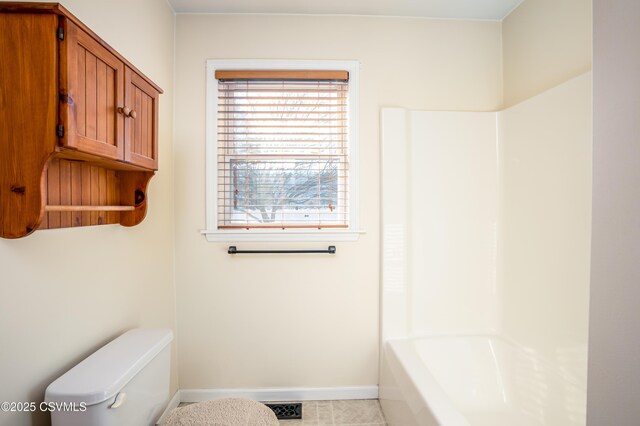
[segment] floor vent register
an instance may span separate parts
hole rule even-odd
[[[266,404],[276,415],[279,420],[294,419],[302,419],[302,403],[277,403],[275,404]]]

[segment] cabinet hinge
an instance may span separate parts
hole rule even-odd
[[[64,137],[64,126],[62,125],[58,125],[56,131],[57,136],[61,138],[62,137]]]
[[[57,38],[60,40],[64,40],[64,29],[63,27],[59,27],[57,30]]]

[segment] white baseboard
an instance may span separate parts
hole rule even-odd
[[[178,390],[171,399],[168,404],[160,418],[158,420],[156,424],[157,425],[161,425],[165,422],[166,418],[172,410],[176,408],[180,404],[181,400],[180,390]]]
[[[180,389],[175,394],[157,423],[159,426],[163,423],[170,412],[182,402],[200,402],[217,399],[233,397],[238,397],[251,399],[264,402],[283,401],[335,400],[358,399],[378,399],[378,386],[355,386],[353,387],[309,388],[267,388],[245,389]]]
[[[200,402],[215,399],[231,397],[241,397],[265,402],[274,401],[291,401],[324,400],[365,399],[374,399],[378,398],[378,386],[359,386],[355,387],[308,388],[267,388],[245,389],[184,389],[180,390],[180,394],[181,402]]]

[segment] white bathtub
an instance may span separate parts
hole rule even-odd
[[[501,338],[492,336],[436,337],[392,340],[385,343],[380,388],[380,401],[389,426],[584,426],[586,422],[586,384],[579,376],[563,370],[550,362],[543,362],[534,355]]]

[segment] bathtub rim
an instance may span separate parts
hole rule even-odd
[[[440,334],[418,335],[389,339],[382,343],[380,395],[381,405],[383,400],[393,401],[398,393],[420,426],[425,425],[433,426],[434,422],[426,423],[420,422],[421,418],[418,413],[429,413],[439,425],[472,426],[464,413],[447,394],[442,386],[435,377],[414,346],[414,342],[422,340],[467,339],[471,338],[501,341],[528,358],[534,359],[537,363],[541,364],[553,374],[563,381],[579,388],[586,394],[588,386],[587,381],[569,371],[558,366],[537,352],[507,336],[491,333],[474,333],[452,334],[444,333]],[[383,372],[386,368],[391,376],[392,383],[385,383]],[[418,370],[417,374],[410,374]]]
[[[445,392],[414,349],[409,346],[409,342],[415,338],[399,338],[387,340],[384,344],[383,358],[382,362],[386,362],[395,382],[408,381],[412,389],[406,390],[400,383],[398,386],[403,397],[414,417],[422,411],[428,412],[438,424],[445,424],[449,426],[472,426],[454,404],[449,396]],[[407,391],[415,393],[418,397],[418,403],[410,401],[417,399],[406,396]],[[411,367],[422,372],[420,376],[409,373]],[[384,392],[381,385],[380,400],[384,399]],[[389,362],[390,358],[394,362]]]

